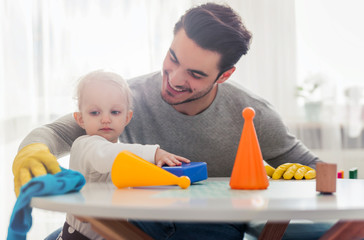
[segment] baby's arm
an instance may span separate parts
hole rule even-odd
[[[191,161],[186,158],[176,155],[170,153],[162,149],[158,148],[155,155],[155,164],[160,167],[164,166],[162,165],[174,166],[178,166],[182,164],[181,162],[188,163]]]
[[[110,172],[114,160],[119,153],[124,150],[127,150],[152,163],[154,163],[155,152],[159,147],[159,145],[148,145],[132,144],[116,143],[112,143],[108,141],[104,138],[99,136],[93,135],[95,136],[84,135],[75,140],[73,144],[71,149],[70,160],[70,169],[79,171],[85,175],[91,172],[96,172],[104,174]]]
[[[115,158],[123,150],[127,150],[150,162],[155,164],[160,167],[166,164],[172,166],[181,165],[181,162],[190,163],[188,159],[170,153],[159,148],[159,145],[146,145],[136,144],[114,143],[109,142],[105,138],[98,136],[92,136],[84,135],[75,140],[71,148],[70,161],[70,169],[79,171],[85,175],[91,172],[106,173],[111,171],[111,168]]]

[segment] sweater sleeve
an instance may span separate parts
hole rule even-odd
[[[81,135],[85,135],[85,131],[80,127],[78,125],[72,116],[72,114],[68,114],[58,119],[52,123],[39,127],[30,132],[24,139],[19,146],[19,150],[28,145],[34,143],[43,143],[48,146],[52,154],[53,154],[57,157],[61,157],[69,153],[71,147],[74,140]]]
[[[293,135],[289,131],[283,122],[280,116],[274,111],[269,108],[265,108],[262,114],[260,115],[264,117],[257,118],[257,123],[258,135],[259,143],[261,147],[264,160],[271,166],[276,167],[287,162],[298,163],[314,168],[316,167],[316,163],[321,161],[318,157],[311,152],[306,146]]]
[[[160,145],[148,145],[134,144],[116,143],[112,143],[108,141],[104,138],[99,136],[93,135],[95,136],[84,135],[75,140],[73,144],[71,149],[70,160],[70,168],[85,173],[85,171],[93,172],[106,173],[110,172],[114,160],[119,153],[124,150],[127,150],[148,161],[154,164],[155,154]]]

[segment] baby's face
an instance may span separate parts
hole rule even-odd
[[[127,105],[127,99],[120,88],[111,83],[99,82],[97,81],[87,84],[83,90],[83,96],[81,102],[81,121],[79,121],[80,126],[83,127],[88,135],[98,135],[103,137],[112,142],[117,142],[119,135],[123,132],[125,127],[130,121],[132,114]]]

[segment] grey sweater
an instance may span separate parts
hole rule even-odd
[[[269,164],[275,167],[286,162],[297,162],[314,168],[318,158],[309,151],[301,142],[291,135],[279,116],[273,109],[269,103],[236,84],[224,83],[219,85],[216,97],[211,105],[203,112],[194,116],[188,116],[180,113],[162,100],[160,93],[162,77],[160,71],[130,80],[129,84],[133,94],[133,119],[120,137],[120,141],[125,143],[158,144],[165,150],[187,158],[193,161],[202,161],[207,163],[209,177],[230,177],[244,124],[242,110],[246,107],[253,107],[255,112],[254,124],[264,160]],[[44,143],[49,146],[51,152],[58,157],[68,153],[73,141],[85,132],[76,124],[71,115],[67,115],[50,124],[33,130],[23,141],[20,147],[36,142]]]

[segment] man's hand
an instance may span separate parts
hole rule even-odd
[[[281,165],[275,169],[267,164],[265,167],[268,176],[275,180],[280,179],[281,179],[283,175],[283,179],[288,180],[293,179],[300,180],[304,178],[307,179],[314,179],[316,176],[316,171],[313,169],[307,166],[296,163],[286,163]]]
[[[182,164],[181,162],[188,163],[191,161],[186,158],[172,154],[166,151],[159,148],[160,149],[157,149],[155,156],[155,164],[160,167],[164,166],[162,165],[174,166],[178,166]]]
[[[55,156],[51,154],[48,148],[45,144],[39,143],[35,143],[28,145],[19,151],[14,160],[12,168],[14,176],[14,189],[17,197],[20,192],[20,188],[34,177],[40,176],[49,173],[54,174],[61,171],[59,165]]]

